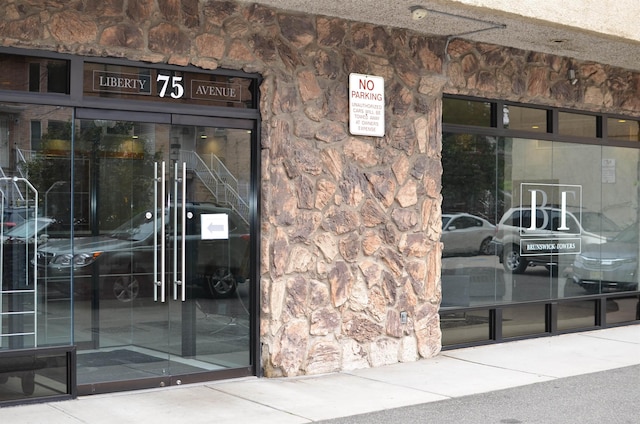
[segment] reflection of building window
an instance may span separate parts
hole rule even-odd
[[[48,134],[53,135],[57,138],[64,138],[64,136],[66,128],[66,123],[62,121],[49,120],[47,126],[47,130]]]
[[[69,94],[68,62],[64,61],[51,60],[44,63],[39,62],[29,63],[29,92],[44,92]],[[46,72],[42,74],[43,64],[46,65]]]
[[[29,92],[40,92],[40,63],[29,63]]]
[[[31,135],[30,139],[31,141],[31,150],[40,150],[42,146],[42,131],[41,122],[36,120],[32,120],[30,124],[31,126]]]
[[[64,61],[49,61],[47,64],[47,87],[46,91],[50,93],[58,93],[69,94],[69,79],[68,62]]]

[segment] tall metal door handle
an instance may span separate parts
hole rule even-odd
[[[178,230],[178,185],[179,181],[178,172],[178,164],[177,161],[174,165],[174,188],[173,193],[174,197],[173,208],[173,259],[172,263],[173,267],[173,300],[177,300],[177,293],[180,282],[178,278],[178,237],[183,235]]]
[[[165,252],[166,226],[165,218],[166,212],[164,208],[164,204],[166,192],[165,185],[165,162],[161,161],[161,175],[158,177],[158,163],[154,162],[154,209],[153,213],[154,221],[154,274],[154,301],[166,302],[165,266],[166,262]],[[162,205],[158,208],[158,184],[161,184],[161,197]],[[158,215],[160,215],[160,246],[158,246]],[[160,250],[160,262],[158,265],[158,250]],[[158,267],[160,270],[158,277]]]
[[[162,200],[161,198],[162,205],[160,213],[161,213],[161,246],[160,244],[161,256],[161,302],[166,302],[166,213],[167,213],[164,206],[166,197],[166,169],[165,162],[162,160],[162,175],[161,186]]]
[[[174,193],[175,198],[174,205],[174,228],[173,253],[173,299],[178,301],[178,292],[181,301],[186,301],[186,205],[186,163],[179,164],[175,163]],[[178,203],[178,188],[180,183],[181,195],[180,203]],[[178,211],[181,215],[179,231],[178,230]],[[178,249],[178,235],[180,239],[180,249]],[[180,251],[180,255],[178,257],[178,251]]]
[[[182,164],[182,211],[181,220],[182,218],[181,227],[181,276],[182,280],[181,289],[181,300],[184,302],[186,299],[186,283],[187,279],[186,270],[186,240],[187,236],[186,229],[186,218],[187,220],[186,211],[186,164],[184,161]]]
[[[158,237],[157,233],[158,227],[158,210],[157,206],[158,196],[157,189],[158,191],[158,163],[154,161],[154,168],[153,185],[154,189],[153,194],[153,209],[151,213],[153,214],[153,226],[154,230],[153,235],[153,272],[154,298],[154,302],[158,302],[158,287],[159,283],[158,278]]]

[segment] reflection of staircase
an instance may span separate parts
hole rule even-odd
[[[28,150],[16,149],[16,157],[17,165],[16,167],[19,173],[22,178],[27,178],[23,170],[23,166],[27,165],[27,159],[31,160],[35,156],[34,151]]]
[[[5,171],[0,167],[0,197],[5,206],[23,206],[25,203],[25,199],[16,181],[11,177],[6,175]]]
[[[8,205],[15,206],[25,206],[26,201],[21,189],[17,182],[12,180],[13,181],[4,181],[4,184],[11,184],[11,191],[7,192],[3,184],[2,189],[5,193],[11,193],[8,198]],[[27,162],[27,158],[31,158],[33,151],[29,150],[15,149],[16,155],[16,171],[12,172],[14,177],[27,178],[23,168]],[[4,178],[6,176],[4,171],[0,169],[0,176]]]
[[[247,203],[239,193],[245,187],[240,187],[236,178],[215,155],[211,155],[211,161],[207,165],[197,153],[190,151],[181,150],[180,155],[180,161],[186,163],[187,169],[195,174],[204,185],[213,195],[219,204],[230,208],[237,212],[248,225],[249,218],[249,207]]]
[[[235,177],[215,155],[211,155],[210,160],[208,164],[195,152],[184,150],[180,150],[180,161],[187,163],[187,169],[195,174],[202,183],[213,195],[218,203],[237,212],[247,224],[249,220],[249,207],[247,201],[243,200],[248,198],[248,185],[239,183]],[[18,173],[24,178],[21,164],[26,162],[34,156],[32,151],[17,149]],[[15,193],[24,204],[24,199],[15,182],[11,182],[13,184],[11,193]],[[8,195],[9,191],[0,184],[0,189]],[[1,177],[6,176],[0,167]],[[6,181],[7,184],[11,183]]]

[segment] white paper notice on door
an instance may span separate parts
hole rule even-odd
[[[228,239],[229,235],[228,214],[201,214],[201,240]]]
[[[616,184],[616,159],[602,159],[602,184]]]

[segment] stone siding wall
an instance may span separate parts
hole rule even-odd
[[[463,40],[453,40],[448,47],[450,60],[446,63],[448,82],[444,92],[535,104],[598,112],[618,113],[635,116],[640,116],[640,73],[592,62],[578,61],[570,58],[479,43],[473,43]],[[569,77],[569,70],[574,70],[577,82],[572,84]]]
[[[450,59],[445,61],[445,40],[394,29],[330,18],[285,13],[261,6],[222,1],[174,0],[6,0],[0,6],[0,45],[182,65],[193,65],[206,69],[227,68],[262,73],[261,100],[261,180],[260,325],[263,367],[267,376],[310,374],[382,365],[436,355],[441,348],[438,309],[440,301],[441,161],[441,97],[444,92],[591,109],[638,111],[638,75],[593,64],[577,64],[563,58],[455,40],[449,44]],[[382,76],[385,80],[387,134],[381,138],[351,136],[348,131],[348,75],[352,72]],[[581,80],[577,86],[567,85],[566,70],[575,65]]]

